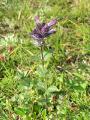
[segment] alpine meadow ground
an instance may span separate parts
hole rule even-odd
[[[0,0],[0,120],[90,120],[90,0]],[[34,28],[37,30],[33,32],[34,37],[38,37],[36,35],[40,37],[47,37],[43,46],[43,52],[41,50],[40,46],[36,46],[32,43],[33,39],[30,35]],[[52,29],[46,27],[48,22],[54,19],[58,20],[55,24],[55,31],[49,31]],[[42,22],[41,26],[36,27],[34,20],[35,16],[39,16]],[[48,37],[47,38],[49,32],[56,33]],[[42,63],[42,58],[41,53],[43,53],[43,61]],[[44,26],[44,32],[41,31]],[[44,62],[44,66],[41,64]]]

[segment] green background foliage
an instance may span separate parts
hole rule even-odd
[[[89,120],[90,116],[90,1],[88,0],[0,0],[0,55],[5,56],[5,61],[0,61],[0,120]],[[43,69],[42,65],[40,49],[32,44],[32,38],[28,35],[33,29],[35,25],[34,18],[37,15],[39,15],[41,20],[47,22],[54,18],[58,20],[56,27],[57,32],[53,35],[45,40],[46,44],[43,54],[44,54],[44,60],[45,64]],[[11,52],[8,51],[8,46],[13,46],[13,51]]]

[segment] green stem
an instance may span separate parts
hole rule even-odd
[[[44,60],[43,49],[43,45],[41,45],[41,57],[42,65],[44,68]]]

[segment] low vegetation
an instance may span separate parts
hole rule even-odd
[[[90,1],[88,0],[1,0],[0,3],[0,120],[89,120],[90,116]],[[48,23],[52,19],[57,19],[57,23],[55,27],[56,29],[56,33],[49,37],[45,39],[45,43],[43,51],[44,61],[44,67],[42,64],[41,53],[40,48],[32,44],[33,39],[30,35],[35,26],[34,17],[38,15],[43,22]]]

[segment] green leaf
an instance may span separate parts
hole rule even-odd
[[[42,111],[42,118],[43,120],[47,120],[46,113],[46,109]]]
[[[39,81],[37,85],[37,90],[38,88],[39,93],[45,92],[45,88],[46,88],[45,84],[43,82]]]
[[[57,92],[59,91],[57,87],[55,86],[51,86],[47,89],[46,94]]]
[[[26,109],[22,108],[15,108],[14,110],[16,114],[21,115],[19,116],[24,116],[26,113]]]

